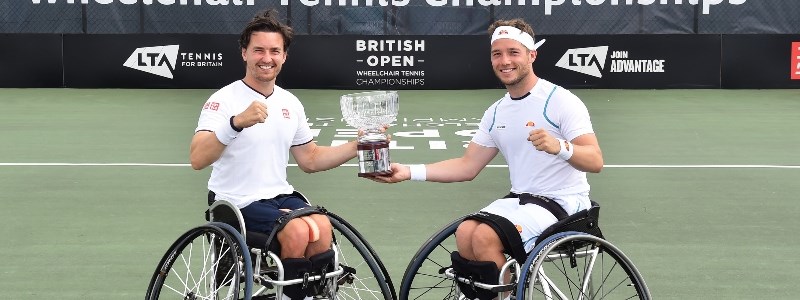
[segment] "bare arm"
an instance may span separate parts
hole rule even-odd
[[[214,132],[208,131],[197,131],[193,137],[190,146],[190,162],[193,169],[198,170],[203,169],[219,159],[226,146],[219,141]]]
[[[471,142],[468,146],[463,156],[426,165],[426,181],[437,182],[454,182],[469,181],[473,180],[488,163],[495,157],[498,152],[498,148],[485,147]],[[409,166],[393,163],[392,166],[393,173],[389,176],[377,176],[371,179],[379,182],[394,183],[404,181],[410,179],[410,170]]]
[[[601,149],[594,133],[581,135],[570,141],[574,147],[573,154],[568,161],[569,164],[578,170],[586,172],[598,173],[602,170],[604,163]],[[550,154],[556,155],[561,149],[558,139],[551,136],[544,129],[536,129],[530,132],[529,139],[537,150],[546,152]]]
[[[332,169],[356,157],[357,145],[355,141],[340,145],[331,147],[318,145],[313,141],[303,145],[291,147],[290,151],[297,162],[301,170],[307,173],[310,173]]]
[[[595,134],[585,134],[575,138],[571,141],[574,146],[574,152],[572,157],[568,161],[571,165],[577,169],[585,172],[598,173],[602,170],[604,163],[602,152]]]

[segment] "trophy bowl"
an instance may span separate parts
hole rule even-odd
[[[388,137],[383,132],[383,126],[395,121],[399,108],[399,98],[396,91],[372,91],[342,95],[340,101],[340,105],[343,118],[348,125],[362,131],[362,135],[358,137],[357,155],[359,160],[359,177],[365,177],[391,174]]]

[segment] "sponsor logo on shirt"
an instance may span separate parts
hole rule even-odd
[[[219,108],[220,104],[217,102],[213,102],[209,101],[204,104],[203,109],[205,110],[207,109],[217,111]]]

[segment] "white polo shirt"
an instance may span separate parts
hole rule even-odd
[[[588,194],[590,188],[585,172],[579,171],[557,156],[538,150],[527,140],[530,131],[536,128],[546,129],[553,137],[571,141],[582,134],[594,133],[587,108],[579,98],[567,90],[540,78],[528,96],[518,100],[511,99],[508,93],[486,110],[479,125],[479,129],[471,141],[483,146],[497,148],[505,158],[509,166],[511,185],[511,191],[518,193],[529,193],[557,198],[560,196],[578,194]]]
[[[267,106],[268,116],[265,122],[246,128],[227,146],[218,160],[212,164],[212,170],[208,183],[208,189],[216,193],[216,199],[228,200],[241,209],[256,200],[272,198],[280,194],[289,194],[295,190],[288,182],[286,173],[289,157],[289,148],[294,145],[301,145],[312,141],[313,135],[309,127],[302,103],[291,93],[275,85],[273,94],[265,97],[239,80],[228,85],[213,94],[203,106],[195,132],[205,130],[213,131],[223,124],[229,124],[231,117],[242,112],[255,100],[263,101]]]

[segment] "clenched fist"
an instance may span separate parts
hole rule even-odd
[[[561,150],[560,145],[558,140],[550,135],[546,130],[539,128],[531,131],[527,140],[529,140],[537,150],[546,152],[550,154],[557,154]]]
[[[234,117],[233,122],[235,127],[244,129],[252,126],[258,123],[264,123],[268,117],[267,106],[263,102],[255,100],[251,103],[248,108]]]

